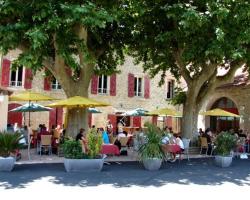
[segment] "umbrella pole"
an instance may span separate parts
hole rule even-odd
[[[55,116],[56,114],[55,118],[56,122],[56,125],[58,125],[58,109],[56,108],[55,112],[56,110]]]
[[[30,110],[29,112],[29,123],[28,124],[30,128]],[[30,106],[30,99],[29,101],[29,108]]]

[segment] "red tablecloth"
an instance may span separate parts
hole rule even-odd
[[[111,144],[106,144],[102,145],[102,148],[101,153],[104,154],[121,155],[120,154],[119,148],[115,145]]]
[[[176,144],[165,144],[167,145],[163,145],[163,148],[165,152],[176,153],[180,153],[181,151],[180,146]]]

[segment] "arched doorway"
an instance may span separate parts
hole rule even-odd
[[[235,129],[239,129],[239,118],[231,117],[217,117],[211,116],[210,119],[210,128],[212,128],[212,130],[216,130],[219,132],[231,129],[231,128]],[[235,114],[239,114],[238,110],[235,104],[231,99],[224,97],[223,97],[214,102],[216,103],[212,105],[211,109],[220,108],[226,111],[228,111]]]
[[[21,127],[22,125],[22,113],[20,112],[8,112],[8,122],[6,123],[14,125],[16,123],[18,123],[18,126]],[[21,104],[13,103],[12,103],[8,105],[8,111],[20,106],[21,106]]]

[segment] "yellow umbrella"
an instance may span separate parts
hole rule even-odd
[[[211,116],[215,116],[230,117],[240,117],[239,115],[226,111],[222,109],[217,108],[215,109],[209,110],[205,112],[201,112],[200,115]]]
[[[79,96],[75,96],[67,99],[61,100],[57,102],[47,105],[49,107],[63,107],[72,108],[79,107],[81,108],[94,107],[109,106],[109,104],[102,102],[97,101],[93,99],[83,97]]]
[[[40,93],[28,91],[26,91],[18,94],[12,95],[9,97],[10,102],[11,101],[46,101],[55,100],[57,99],[46,95],[44,95]]]
[[[169,116],[176,117],[180,117],[182,116],[181,112],[176,111],[172,109],[166,108],[162,108],[164,109],[160,109],[154,110],[152,111],[147,113],[147,115],[156,115]]]

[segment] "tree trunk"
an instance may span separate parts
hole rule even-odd
[[[82,108],[78,107],[80,108],[72,108],[67,110],[68,114],[67,119],[68,123],[66,133],[68,135],[74,137],[76,136],[80,129],[80,128],[84,128],[87,132],[88,130],[88,115],[87,110],[86,108]]]
[[[197,131],[197,127],[198,113],[199,111],[197,105],[196,99],[193,94],[188,94],[187,97],[186,101],[184,105],[183,111],[182,126],[182,136],[185,138],[192,138],[196,131]]]

